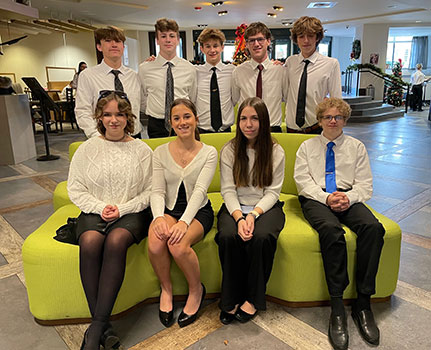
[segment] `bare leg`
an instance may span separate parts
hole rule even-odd
[[[202,239],[203,235],[203,228],[199,221],[193,219],[185,235],[179,243],[172,245],[168,245],[169,250],[177,264],[184,274],[189,286],[189,295],[185,306],[183,310],[187,315],[191,315],[197,312],[199,307],[203,291],[200,279],[200,270],[198,257],[195,252],[190,246]]]

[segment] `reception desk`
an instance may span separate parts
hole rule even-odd
[[[28,97],[25,93],[18,95],[0,95],[0,165],[16,164],[22,162],[31,158],[36,157],[36,151]]]

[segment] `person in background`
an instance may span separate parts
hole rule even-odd
[[[422,71],[422,65],[423,64],[419,63],[416,66],[416,72],[412,74],[411,78],[412,92],[412,101],[411,105],[412,111],[423,111],[422,106],[423,88],[423,84],[431,79],[431,77],[427,79],[425,75]]]
[[[162,324],[169,328],[173,321],[173,293],[170,275],[171,257],[172,256],[188,282],[189,291],[186,303],[178,318],[179,327],[184,327],[194,322],[202,305],[206,292],[205,286],[201,283],[199,261],[197,256],[191,246],[201,240],[212,228],[214,217],[213,209],[207,195],[207,191],[213,177],[217,165],[218,155],[217,150],[213,147],[200,142],[199,133],[197,128],[198,122],[195,105],[189,100],[185,99],[177,99],[172,104],[170,121],[177,136],[173,141],[163,144],[155,149],[153,159],[153,184],[151,198],[151,208],[154,219],[149,230],[148,251],[150,260],[161,286],[159,317]]]
[[[284,203],[279,201],[280,193],[284,178],[285,156],[283,148],[271,137],[269,113],[263,100],[255,96],[243,101],[238,110],[236,136],[222,148],[220,157],[221,191],[224,201],[218,215],[216,241],[219,247],[219,256],[222,268],[222,286],[220,304],[220,321],[224,324],[229,324],[235,319],[242,323],[249,321],[261,310],[266,310],[265,291],[271,273],[278,237],[284,226],[285,218],[282,207]]]
[[[304,141],[298,149],[295,163],[294,176],[304,217],[318,233],[326,280],[331,300],[331,313],[328,334],[331,345],[337,350],[344,350],[348,348],[349,335],[343,301],[343,293],[349,282],[347,267],[347,252],[343,224],[350,228],[356,235],[356,280],[357,298],[352,305],[352,318],[357,325],[361,335],[370,345],[378,345],[380,333],[371,310],[370,301],[371,295],[375,294],[375,281],[384,240],[385,229],[364,203],[372,197],[372,176],[367,152],[362,142],[342,133],[351,112],[350,106],[340,98],[328,98],[319,104],[316,111],[318,123],[323,129],[321,135]]]
[[[0,76],[0,95],[8,95],[15,94],[15,90],[12,87],[12,80],[8,77],[4,76]]]
[[[196,80],[196,71],[194,66],[184,59],[177,56],[176,51],[177,47],[180,42],[179,27],[176,21],[171,19],[161,18],[155,23],[156,39],[157,43],[160,47],[160,51],[155,60],[148,60],[140,64],[139,69],[139,77],[142,87],[143,96],[142,100],[141,109],[148,117],[148,134],[150,138],[165,137],[170,135],[170,108],[173,101],[178,98],[185,98],[195,102],[197,93]]]
[[[85,133],[88,138],[94,137],[99,135],[93,115],[96,104],[101,90],[114,90],[126,93],[131,104],[133,114],[139,118],[140,113],[141,93],[141,89],[138,77],[136,72],[122,64],[122,58],[124,50],[124,43],[126,39],[123,30],[113,26],[99,28],[94,32],[97,50],[103,53],[103,59],[101,63],[93,67],[90,67],[82,71],[79,76],[79,83],[76,95],[75,110],[76,118],[79,126]],[[142,125],[138,118],[134,124],[134,129],[131,134],[134,138],[141,138]]]
[[[317,51],[317,47],[324,36],[324,30],[320,20],[314,17],[303,16],[295,22],[291,31],[291,39],[300,48],[300,53],[287,58],[285,65],[287,70],[288,90],[287,100],[285,113],[286,117],[287,133],[303,133],[320,134],[322,130],[316,120],[315,110],[317,105],[328,95],[331,97],[341,98],[342,94],[341,87],[341,75],[339,63],[337,59],[324,56]]]
[[[268,27],[264,23],[258,22],[254,22],[247,27],[244,34],[247,49],[250,53],[251,59],[236,67],[233,72],[232,89],[233,102],[241,104],[245,99],[256,96],[262,99],[265,103],[269,112],[271,132],[281,132],[282,114],[282,102],[287,98],[287,87],[286,70],[277,62],[269,61],[268,53],[271,43],[271,33]]]
[[[106,349],[117,348],[121,345],[109,322],[109,318],[124,278],[127,250],[134,243],[138,244],[147,234],[152,218],[149,207],[151,187],[152,150],[145,143],[130,136],[134,128],[135,117],[132,112],[130,101],[125,93],[106,90],[101,93],[96,105],[95,118],[100,136],[89,139],[78,148],[71,161],[67,186],[70,199],[82,211],[78,218],[76,233],[79,244],[79,262],[81,279],[92,318],[91,324],[85,333],[81,349],[89,350],[98,349],[102,345]]]
[[[60,99],[65,101],[66,99],[67,101],[67,89],[72,89],[72,87],[73,81],[72,81],[64,87],[59,95]],[[74,89],[73,88],[72,92],[73,97],[75,97],[76,93],[75,95],[76,90]]]
[[[205,54],[206,60],[205,65],[196,65],[197,77],[197,89],[198,91],[196,103],[197,111],[199,118],[199,133],[225,132],[230,132],[234,121],[234,107],[232,97],[231,83],[234,66],[230,64],[225,64],[221,62],[221,55],[223,51],[225,39],[223,32],[218,29],[206,28],[201,33],[198,38],[201,51]]]
[[[87,68],[87,66],[86,62],[83,61],[79,63],[78,67],[78,71],[74,74],[73,79],[70,85],[73,89],[77,89],[78,83],[78,79],[81,72]]]

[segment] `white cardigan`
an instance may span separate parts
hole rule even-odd
[[[208,201],[207,190],[213,178],[217,164],[218,153],[214,147],[204,144],[191,162],[184,168],[176,163],[169,151],[169,142],[156,148],[153,155],[153,181],[151,197],[151,207],[154,218],[160,217],[164,215],[165,205],[170,211],[174,208],[178,195],[179,188],[182,181],[184,183],[187,201],[187,208],[180,219],[189,225],[194,218],[198,210],[207,204]]]
[[[67,186],[70,200],[85,213],[101,214],[104,208],[109,204],[118,206],[120,217],[126,214],[139,212],[148,207],[151,189],[152,151],[147,144],[138,139],[126,142],[111,142],[95,136],[83,143],[76,151],[71,161]]]
[[[221,193],[228,211],[231,215],[236,210],[241,210],[241,205],[253,206],[261,208],[264,213],[273,207],[279,198],[284,178],[285,162],[285,154],[283,149],[279,144],[275,143],[273,147],[273,180],[271,185],[263,188],[251,186],[243,187],[236,187],[233,176],[234,152],[232,140],[222,147],[220,158],[221,184]],[[248,148],[247,153],[249,160],[249,174],[251,174],[255,159],[255,150]]]

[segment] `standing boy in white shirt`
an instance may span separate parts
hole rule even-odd
[[[250,53],[251,59],[243,63],[236,68],[233,73],[232,88],[232,93],[234,104],[238,103],[241,104],[245,99],[256,96],[261,98],[265,103],[269,111],[271,132],[281,132],[282,115],[281,104],[287,95],[287,91],[286,70],[280,65],[270,61],[268,57],[268,49],[271,43],[271,33],[268,27],[264,24],[260,22],[254,22],[249,25],[245,31],[244,36],[246,42],[246,46]]]
[[[224,47],[225,37],[223,33],[218,29],[207,28],[202,31],[198,38],[201,50],[205,55],[207,62],[203,65],[196,66],[197,76],[197,86],[198,92],[196,102],[197,111],[199,118],[199,129],[200,133],[222,132],[230,132],[234,121],[234,107],[232,99],[231,83],[234,66],[230,64],[225,64],[221,62],[221,56]]]
[[[317,51],[317,47],[324,36],[323,26],[318,18],[303,16],[295,22],[291,31],[291,38],[295,44],[299,45],[300,53],[289,57],[286,61],[285,65],[287,69],[288,87],[288,92],[285,115],[286,115],[287,132],[294,133],[303,133],[320,134],[322,130],[316,120],[315,110],[317,105],[328,95],[331,97],[342,98],[341,83],[341,76],[339,63],[337,59],[324,56]]]
[[[156,36],[156,40],[161,50],[154,61],[146,61],[140,64],[138,72],[142,87],[143,94],[142,109],[148,115],[148,134],[150,138],[165,137],[169,136],[171,131],[169,114],[171,109],[171,105],[174,100],[178,98],[185,98],[195,102],[197,90],[196,83],[196,71],[192,64],[176,55],[176,49],[179,43],[179,26],[175,20],[163,18],[158,20],[155,25]]]
[[[372,345],[379,345],[379,330],[375,322],[370,303],[370,298],[375,292],[375,283],[381,251],[383,246],[385,230],[381,224],[364,204],[372,196],[372,176],[367,152],[362,142],[349,136],[343,134],[343,128],[351,114],[351,108],[343,100],[336,98],[329,98],[320,103],[317,108],[317,120],[323,131],[321,135],[307,140],[301,144],[297,152],[294,173],[294,178],[298,190],[300,203],[305,217],[313,228],[318,232],[326,280],[331,300],[331,313],[328,333],[329,341],[335,350],[347,350],[349,341],[347,322],[343,301],[343,292],[349,284],[347,269],[347,251],[342,223],[356,233],[356,287],[358,296],[352,307],[352,316],[363,338]]]
[[[140,94],[140,83],[136,72],[122,64],[122,58],[124,50],[124,43],[126,39],[123,30],[113,26],[108,27],[100,28],[95,31],[95,37],[97,50],[103,53],[103,59],[101,63],[95,66],[86,69],[81,72],[79,76],[79,83],[76,94],[75,114],[79,126],[85,133],[88,138],[100,135],[96,128],[96,122],[93,117],[99,96],[101,90],[117,90],[125,92],[131,104],[133,114],[139,118],[141,101]],[[136,138],[141,138],[142,124],[137,119],[132,136]]]

